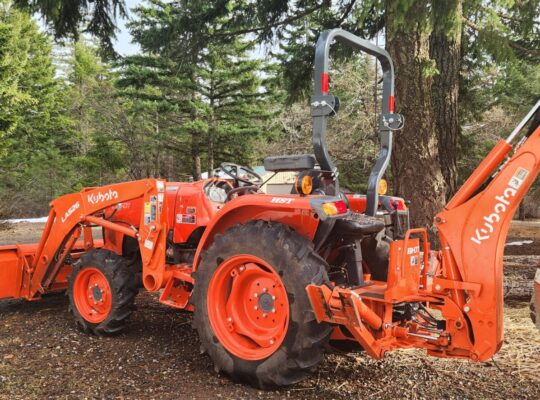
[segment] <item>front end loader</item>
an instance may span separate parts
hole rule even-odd
[[[392,153],[393,134],[405,124],[402,116],[395,112],[393,63],[387,51],[340,29],[323,32],[316,45],[314,94],[311,100],[314,154],[270,157],[265,160],[265,169],[275,172],[294,171],[298,176],[290,195],[275,196],[261,193],[262,179],[251,168],[222,164],[222,174],[197,182],[166,182],[155,178],[88,189],[55,199],[40,243],[0,247],[0,298],[38,299],[46,292],[66,291],[75,321],[83,331],[101,336],[124,330],[139,289],[158,293],[162,304],[194,313],[193,324],[198,333],[202,350],[211,357],[217,369],[237,380],[263,388],[293,384],[303,379],[319,364],[327,347],[363,352],[378,360],[391,350],[422,347],[431,356],[487,361],[503,344],[503,308],[502,263],[505,240],[513,214],[540,171],[540,151],[539,102],[506,139],[501,139],[450,201],[434,218],[441,250],[431,250],[426,228],[409,228],[407,201],[383,194],[381,183]],[[340,190],[339,173],[330,156],[326,143],[327,120],[339,111],[339,99],[329,93],[329,51],[335,40],[378,58],[383,72],[382,110],[379,121],[380,152],[368,180],[367,194],[345,194]],[[102,229],[102,239],[94,238],[93,227]],[[540,298],[539,282],[532,304]]]

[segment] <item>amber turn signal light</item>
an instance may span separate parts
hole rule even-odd
[[[385,179],[381,179],[379,182],[378,189],[378,194],[382,196],[387,194],[388,189],[388,184],[386,180]]]

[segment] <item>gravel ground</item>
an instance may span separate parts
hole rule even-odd
[[[391,353],[385,360],[375,361],[361,353],[351,354],[329,353],[319,368],[310,378],[298,385],[276,391],[262,391],[231,382],[227,377],[215,374],[210,358],[200,354],[196,332],[191,329],[191,315],[160,305],[155,295],[141,292],[137,299],[138,310],[132,315],[127,331],[115,337],[103,338],[86,335],[77,330],[67,308],[67,298],[62,295],[50,295],[37,302],[14,300],[0,301],[0,399],[32,399],[55,398],[66,399],[101,398],[138,399],[142,398],[169,399],[187,398],[192,399],[224,398],[229,399],[291,399],[433,398],[457,399],[468,398],[525,398],[540,399],[540,334],[530,322],[526,301],[509,301],[505,311],[505,344],[494,360],[483,364],[466,361],[429,358],[421,350],[404,350]],[[28,238],[17,229],[0,236],[0,242],[18,237]],[[525,247],[517,251],[526,263],[530,257]],[[40,227],[27,227],[30,232],[39,234]]]
[[[216,374],[209,358],[200,354],[197,336],[191,328],[191,315],[161,305],[153,295],[142,292],[137,299],[138,310],[133,314],[126,332],[111,338],[89,336],[78,331],[67,309],[67,299],[61,295],[49,296],[38,302],[30,303],[18,300],[0,302],[1,327],[0,334],[0,399],[82,398],[165,399],[191,398],[262,399],[284,398],[307,399],[408,398],[540,398],[540,334],[529,320],[526,302],[516,302],[509,305],[506,311],[506,343],[493,362],[483,364],[466,361],[428,358],[420,350],[405,350],[392,353],[384,361],[375,361],[362,354],[329,354],[316,372],[307,380],[298,385],[277,391],[261,391],[231,382],[227,377]]]

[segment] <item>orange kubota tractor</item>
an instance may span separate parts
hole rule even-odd
[[[0,298],[38,299],[47,292],[66,290],[74,320],[86,333],[108,334],[123,330],[140,288],[159,293],[161,303],[192,312],[202,347],[220,370],[237,379],[263,388],[297,383],[317,366],[328,343],[343,349],[361,349],[378,360],[395,348],[423,348],[432,356],[488,361],[503,344],[503,308],[502,263],[505,239],[514,212],[540,170],[540,128],[532,117],[539,112],[539,101],[507,139],[499,142],[435,219],[441,250],[431,252],[425,228],[408,229],[407,207],[403,199],[380,195],[378,189],[391,155],[393,132],[403,126],[403,118],[394,111],[394,78],[392,61],[387,52],[343,30],[324,31],[317,42],[315,58],[315,92],[311,102],[314,154],[266,158],[265,169],[272,171],[298,171],[294,194],[279,196],[258,193],[262,180],[251,170],[228,164],[221,168],[232,179],[212,178],[192,183],[166,182],[155,178],[88,189],[54,199],[42,238],[38,244],[0,247]],[[378,58],[383,71],[383,100],[379,126],[381,150],[371,174],[366,195],[345,195],[340,191],[338,172],[328,153],[325,138],[327,120],[339,110],[339,99],[329,94],[329,48],[335,39]],[[103,228],[103,240],[93,240],[92,227]]]

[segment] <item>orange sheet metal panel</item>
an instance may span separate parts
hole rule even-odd
[[[5,298],[18,297],[22,283],[23,267],[22,269],[23,261],[19,256],[16,246],[11,246],[0,249],[0,298]]]
[[[388,277],[388,287],[385,293],[385,300],[392,302],[404,300],[407,296],[414,296],[418,295],[421,275],[421,264],[422,260],[420,254],[420,242],[418,238],[408,240],[406,245],[404,240],[399,240],[391,243],[390,250]]]

